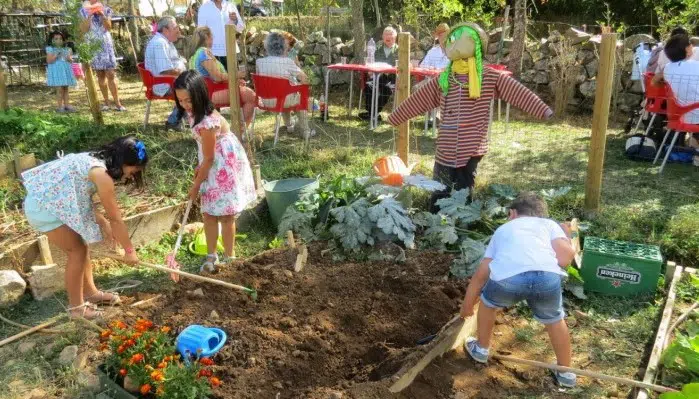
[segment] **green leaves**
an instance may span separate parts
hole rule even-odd
[[[427,242],[432,246],[442,249],[445,249],[447,245],[455,244],[458,240],[459,237],[455,227],[453,219],[440,214],[433,214],[429,212],[420,212],[413,217],[413,222],[424,229],[423,238]]]
[[[494,195],[503,199],[510,200],[510,201],[515,199],[519,193],[518,191],[511,186],[502,184],[490,184],[490,189]]]
[[[670,346],[666,349],[661,358],[663,365],[668,368],[676,370],[686,375],[690,378],[695,379],[699,378],[699,322],[695,321],[688,321],[685,328],[686,334],[680,333],[676,334],[675,339]]]
[[[373,245],[375,241],[372,235],[372,229],[373,225],[368,216],[370,204],[366,198],[362,198],[349,205],[339,207],[330,211],[331,215],[338,221],[330,228],[330,232],[339,242],[345,250],[358,250],[361,244],[366,244]]]
[[[682,391],[680,392],[666,392],[660,395],[658,399],[694,399],[699,398],[699,383],[691,383],[683,386]]]
[[[454,218],[456,222],[462,223],[466,225],[481,219],[481,212],[484,204],[478,199],[468,204],[468,199],[469,189],[462,189],[451,193],[453,194],[450,197],[441,199],[436,202],[436,204],[440,209],[439,213],[450,217]]]
[[[539,192],[540,194],[545,200],[550,201],[563,196],[567,194],[571,191],[572,187],[568,186],[567,186],[556,189],[550,189],[546,190],[546,189],[542,190]]]
[[[455,259],[450,270],[451,274],[460,279],[467,278],[474,274],[485,253],[486,246],[482,241],[476,240],[467,237],[461,242],[460,249],[460,257]]]

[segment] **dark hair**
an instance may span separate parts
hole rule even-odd
[[[65,33],[58,30],[55,30],[50,33],[49,33],[47,41],[47,46],[53,46],[53,38],[56,36],[61,36],[62,39],[64,43],[64,46],[67,42],[67,38]]]
[[[548,208],[546,203],[543,198],[534,192],[530,191],[526,191],[519,194],[511,204],[510,209],[517,211],[518,216],[548,217]]]
[[[178,76],[174,83],[174,90],[185,90],[189,93],[192,104],[192,109],[194,121],[193,126],[201,122],[204,118],[212,113],[215,108],[213,102],[210,100],[206,84],[202,75],[195,70],[187,70]],[[179,102],[177,96],[175,96],[176,105],[180,116],[184,115],[185,111]]]
[[[123,175],[123,166],[145,166],[148,162],[148,155],[146,151],[145,144],[134,136],[122,136],[96,150],[91,155],[104,161],[107,168],[107,172],[112,179],[119,180]],[[143,181],[142,176],[142,170],[134,176],[135,183],[140,187]]]
[[[687,58],[687,54],[686,49],[690,44],[689,37],[685,34],[679,34],[673,36],[669,39],[664,47],[664,51],[666,55],[672,62],[676,62],[684,60]]]
[[[688,31],[682,27],[680,25],[679,27],[675,27],[670,33],[670,37],[677,35],[688,35]]]

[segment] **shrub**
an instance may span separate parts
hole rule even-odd
[[[699,216],[699,204],[693,204],[684,206],[679,208],[677,213],[669,221],[662,237],[661,244],[664,254],[669,258],[675,260],[681,264],[694,266],[699,265]]]

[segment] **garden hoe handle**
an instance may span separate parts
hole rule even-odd
[[[167,259],[167,266],[173,269],[179,269],[179,265],[177,263],[175,259],[181,244],[182,238],[184,231],[186,221],[187,222],[189,214],[192,205],[192,201],[190,198],[187,203],[186,207],[181,224],[179,229],[178,234],[174,248],[172,252]],[[170,273],[171,279],[175,282],[179,282],[179,275],[175,273]]]
[[[190,273],[179,270],[173,269],[160,265],[152,264],[140,261],[139,264],[142,266],[161,271],[169,273],[175,273],[179,275],[196,281],[205,282],[229,288],[246,292],[252,296],[256,296],[256,293],[254,289],[234,284],[211,278]],[[123,262],[123,259],[113,256],[108,256],[109,258]]]

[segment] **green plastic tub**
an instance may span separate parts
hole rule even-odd
[[[300,197],[302,193],[314,191],[319,188],[319,183],[318,179],[306,178],[294,178],[272,181],[264,184],[265,193],[272,221],[275,227],[278,227],[282,217],[288,206],[294,204]]]
[[[659,247],[655,246],[610,240],[593,237],[588,237],[584,240],[582,264],[580,272],[586,290],[612,295],[629,296],[652,292],[656,290],[662,262],[662,258]]]
[[[137,399],[140,397],[127,391],[118,383],[113,379],[111,377],[104,365],[97,366],[97,372],[100,383],[100,393],[97,397],[105,397],[113,399]]]

